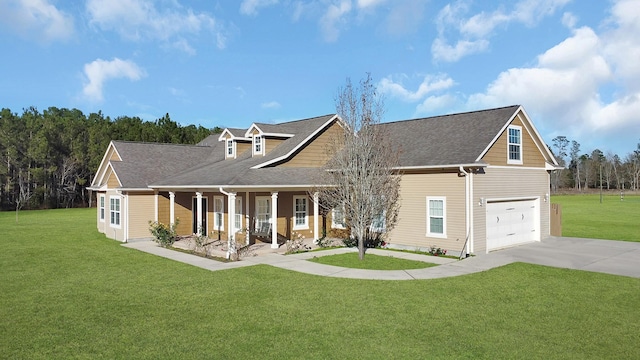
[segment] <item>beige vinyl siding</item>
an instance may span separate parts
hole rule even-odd
[[[533,139],[531,129],[523,124],[519,117],[515,117],[510,125],[522,126],[522,149],[523,165],[508,165],[508,166],[521,167],[544,167],[545,161],[543,156]],[[505,130],[487,153],[481,158],[490,165],[499,166],[507,166],[507,156],[508,131],[505,128]]]
[[[107,178],[107,186],[109,189],[113,189],[121,187],[121,185],[113,171],[110,171]]]
[[[251,146],[252,146],[251,142],[242,141],[236,141],[236,156],[240,156],[242,154],[247,151],[251,151]]]
[[[330,148],[335,146],[335,139],[342,135],[343,128],[336,122],[335,122],[326,129],[314,139],[313,139],[304,147],[295,154],[293,155],[291,159],[278,166],[293,167],[318,167],[323,165],[327,160]]]
[[[431,246],[435,246],[452,251],[462,251],[464,244],[466,231],[465,212],[465,177],[460,177],[456,173],[410,174],[404,174],[401,181],[400,194],[401,205],[399,211],[398,222],[393,230],[388,235],[388,239],[391,244],[412,247],[426,248]],[[427,237],[427,196],[434,197],[446,197],[446,238]]]
[[[122,196],[114,190],[107,190],[105,197],[105,235],[109,238],[114,239],[120,241],[124,241],[125,236],[124,234],[126,222],[126,209],[125,198],[121,198],[120,203],[120,228],[112,227],[110,223],[110,198],[115,196],[120,197]]]
[[[151,192],[144,193],[128,193],[128,216],[127,220],[128,228],[128,235],[129,239],[150,238],[151,236],[149,229],[149,222],[154,221],[155,209],[155,195]]]
[[[97,208],[96,206],[97,213],[96,211],[97,228],[100,233],[105,233],[106,229],[106,225],[108,220],[107,216],[108,212],[108,199],[105,193],[106,192],[97,192],[96,194]],[[100,220],[100,197],[104,195],[104,199],[105,203],[104,204],[105,216],[103,220]]]
[[[550,211],[549,202],[544,202],[544,196],[549,193],[549,173],[543,169],[499,168],[485,168],[485,174],[473,174],[473,201],[474,243],[474,253],[481,254],[486,253],[486,207],[478,204],[480,198],[484,198],[488,201],[495,199],[509,199],[540,198],[540,222],[541,239],[548,237],[550,233],[549,217]]]
[[[274,138],[264,138],[265,154],[267,154],[278,146],[283,142],[285,141],[284,139]]]
[[[120,158],[115,150],[115,148],[114,147],[111,153],[108,157],[109,161],[121,161],[121,158]]]
[[[160,192],[158,195],[158,222],[166,224],[170,224],[170,201],[168,192]]]
[[[174,208],[176,220],[179,222],[176,228],[178,235],[188,235],[192,234],[192,215],[191,211],[192,203],[192,196],[195,193],[187,192],[175,192],[175,201]]]

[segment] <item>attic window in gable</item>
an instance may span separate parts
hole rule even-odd
[[[234,144],[233,140],[229,139],[227,139],[226,142],[226,148],[227,150],[226,157],[235,157]]]
[[[253,138],[253,154],[256,155],[262,155],[263,153],[263,137],[258,135],[255,135]]]
[[[508,127],[508,142],[507,151],[508,155],[507,162],[509,164],[522,164],[522,129],[520,126],[512,125]]]

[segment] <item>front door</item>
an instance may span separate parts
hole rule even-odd
[[[206,197],[202,197],[202,212],[201,216],[202,222],[202,230],[201,235],[208,235],[207,218],[207,206],[208,202]],[[198,233],[197,206],[197,197],[192,198],[192,231],[194,234]]]

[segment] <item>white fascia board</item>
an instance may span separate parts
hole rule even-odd
[[[106,172],[108,160],[107,161],[107,156],[110,152],[110,150],[111,150],[115,151],[119,158],[121,159],[121,157],[117,151],[113,142],[114,141],[110,141],[110,142],[97,170],[96,175],[97,175],[94,179],[91,185],[92,187],[101,183],[102,179],[104,176]]]
[[[294,134],[278,133],[262,133],[263,136],[268,137],[275,137],[286,138],[290,138],[294,136]]]
[[[335,115],[319,127],[311,134],[290,151],[286,154],[277,158],[268,161],[254,166],[249,169],[258,169],[269,165],[283,160],[289,157],[302,147],[304,146],[321,131],[334,121],[339,116]]]
[[[457,164],[439,165],[417,166],[402,166],[392,168],[395,170],[419,170],[426,169],[424,170],[431,169],[459,169],[460,167],[467,168],[480,168],[487,167],[487,164],[483,163],[472,163],[468,164]]]
[[[482,158],[497,141],[499,137],[503,134],[506,129],[511,123],[518,113],[522,108],[522,106],[519,106],[509,118],[505,123],[501,129],[497,133],[494,137],[486,147],[476,159],[475,161],[477,162],[481,160]]]
[[[546,143],[545,142],[530,119],[524,108],[521,105],[518,110],[521,111],[525,118],[529,126],[533,131],[535,135],[542,145],[546,145]],[[547,154],[548,158],[552,160],[553,165],[559,166],[557,165],[559,165],[556,158],[555,157],[552,153],[547,146],[543,146],[542,148],[539,147],[537,143],[536,142],[536,147],[542,152],[546,154]]]
[[[253,129],[257,130],[259,134],[263,135],[263,131],[254,123],[252,123],[252,124],[245,133],[244,137],[245,136],[247,138],[252,138],[253,136],[251,133]]]
[[[225,128],[218,138],[218,141],[222,141],[226,139],[224,137],[226,133],[227,134],[233,139],[234,137],[232,133],[226,128]]]
[[[259,185],[149,185],[149,190],[174,189],[213,189],[217,190],[221,188],[229,190],[234,189],[256,189],[260,190],[265,189],[305,189],[317,187],[331,187],[331,185],[304,184],[302,185],[277,185],[261,184]]]

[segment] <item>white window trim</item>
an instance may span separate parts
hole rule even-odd
[[[522,127],[517,125],[509,125],[507,131],[507,164],[522,165],[523,163],[523,134]],[[519,160],[510,159],[510,145],[519,145]],[[511,129],[515,129],[519,131],[519,137],[520,143],[518,144],[510,142],[510,138],[509,131]]]
[[[336,222],[335,219],[336,219],[335,212],[336,208],[332,209],[331,216],[331,228],[338,229],[344,229],[346,228],[345,219],[345,209],[344,205],[341,205],[342,213],[342,222]]]
[[[293,230],[298,230],[309,229],[309,223],[308,219],[309,209],[309,201],[307,196],[293,196]],[[297,216],[296,216],[298,212],[296,208],[296,201],[300,199],[304,201],[305,206],[304,213],[304,224],[297,224]]]
[[[253,155],[264,155],[264,154],[265,143],[263,135],[255,134],[252,139],[252,143]],[[260,144],[260,151],[256,151],[256,145]]]
[[[213,196],[213,231],[224,231],[224,196]],[[222,214],[219,220],[218,218],[218,214]],[[219,203],[220,205],[220,209],[216,208]],[[217,223],[220,222],[220,224]]]
[[[256,215],[255,224],[255,229],[253,230],[258,230],[260,229],[260,225],[258,222],[259,217],[262,215],[267,215],[267,223],[272,223],[271,204],[272,199],[271,196],[256,196],[255,199],[255,211]],[[258,204],[262,201],[267,201],[267,212],[265,213],[260,213],[259,210],[260,208]]]
[[[231,139],[227,139],[226,141],[225,139],[226,145],[225,150],[226,152],[225,157],[228,158],[235,158],[236,156],[236,142]],[[229,150],[231,150],[231,153],[229,153]]]
[[[104,223],[105,222],[106,212],[106,198],[104,194],[100,194],[99,197],[99,210],[98,208],[99,214],[98,213],[99,218],[99,221]]]
[[[109,203],[109,210],[110,222],[109,220],[110,227],[120,229],[122,226],[122,200],[120,196],[118,195],[114,195],[116,196],[110,196],[109,198],[110,202]],[[117,210],[112,209],[111,202],[112,199],[117,200],[118,204],[119,210],[115,211]],[[112,220],[112,213],[116,213],[117,215],[118,221],[119,219],[118,224],[113,223]]]
[[[386,210],[383,210],[382,214],[376,215],[373,220],[370,227],[370,230],[374,232],[382,233],[386,232]],[[381,227],[378,227],[374,226],[375,218],[381,215],[382,217],[383,223]]]
[[[242,232],[243,227],[242,226],[243,213],[242,206],[242,198],[240,197],[236,197],[235,202],[236,202],[235,207],[234,231],[237,232]],[[239,222],[240,226],[238,226],[238,220],[239,218]]]
[[[427,215],[426,220],[426,225],[427,229],[426,236],[430,237],[443,238],[447,238],[447,222],[446,201],[446,197],[427,197],[426,200]],[[443,213],[442,217],[443,221],[443,233],[435,233],[431,232],[431,225],[430,221],[431,217],[430,210],[430,201],[442,201],[443,205]]]

